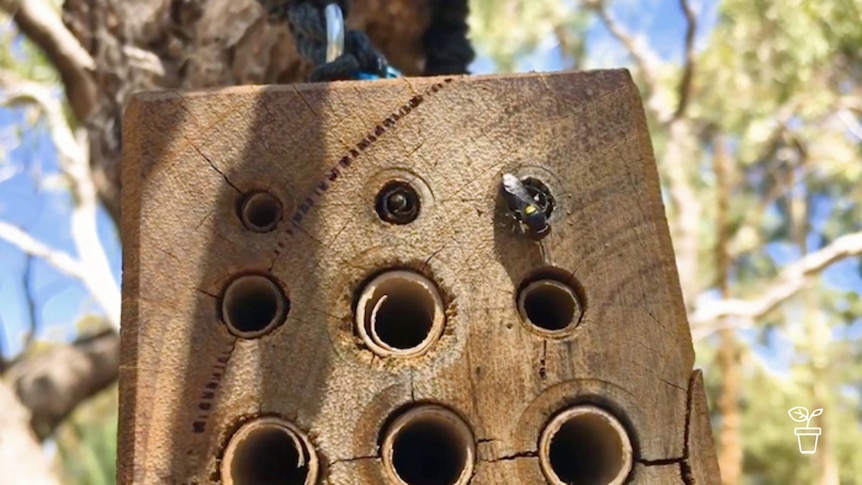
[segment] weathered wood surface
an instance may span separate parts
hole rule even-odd
[[[382,426],[393,411],[414,402],[438,402],[462,415],[477,440],[473,484],[544,483],[537,456],[538,436],[551,416],[571,403],[592,402],[611,410],[630,430],[635,462],[631,477],[635,483],[664,483],[671,475],[680,483],[719,483],[700,376],[692,377],[694,355],[661,198],[654,158],[639,95],[626,70],[573,73],[408,79],[288,86],[244,87],[198,92],[162,92],[137,95],[127,108],[124,125],[123,231],[124,251],[119,483],[206,483],[220,480],[218,460],[230,435],[244,419],[261,415],[281,415],[308,433],[323,467],[323,483],[383,483],[378,444]],[[558,199],[547,244],[553,265],[576,279],[585,306],[580,325],[563,338],[545,338],[528,330],[516,311],[515,294],[522,281],[545,264],[537,245],[500,227],[497,190],[503,170],[533,174],[546,181]],[[441,288],[447,308],[446,330],[427,354],[409,358],[376,358],[355,336],[351,306],[357,286],[372,273],[398,264],[431,277]],[[220,321],[219,298],[229,280],[248,271],[271,274],[291,301],[286,323],[259,339],[238,339]],[[415,222],[397,226],[380,222],[373,208],[376,190],[392,176],[413,180],[423,199]],[[281,200],[285,213],[275,232],[248,232],[235,214],[243,193],[265,189]],[[314,200],[299,224],[292,224],[308,196]],[[329,183],[334,166],[339,176]]]

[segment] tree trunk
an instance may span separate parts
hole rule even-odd
[[[724,485],[737,485],[740,481],[742,472],[741,417],[738,402],[741,384],[740,380],[738,346],[733,329],[725,329],[720,332],[720,347],[718,351],[718,364],[722,378],[721,387],[721,395],[718,401],[718,406],[722,417],[719,432],[719,463]],[[730,194],[728,176],[728,156],[724,138],[717,134],[713,139],[714,154],[713,159],[713,168],[716,178],[717,189],[716,198],[716,227],[717,231],[715,253],[717,283],[722,299],[729,299],[728,208]]]

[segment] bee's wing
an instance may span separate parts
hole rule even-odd
[[[504,190],[518,200],[522,206],[534,203],[533,200],[521,181],[515,176],[508,173],[503,173],[503,184]]]

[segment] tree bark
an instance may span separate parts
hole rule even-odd
[[[29,424],[40,439],[44,439],[83,401],[104,389],[117,380],[119,360],[119,338],[112,329],[90,337],[80,339],[69,345],[61,345],[21,360],[9,369],[6,376],[13,383],[19,400],[30,412]],[[1,480],[0,483],[12,483]]]

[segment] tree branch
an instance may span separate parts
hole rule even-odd
[[[649,48],[643,43],[641,39],[636,38],[624,28],[619,23],[611,14],[604,0],[585,0],[584,5],[594,10],[610,33],[625,47],[631,56],[633,61],[641,72],[648,89],[654,92],[658,86],[657,65],[659,61]]]
[[[861,124],[852,113],[851,111],[845,109],[838,111],[837,116],[844,124],[849,133],[850,133],[860,141],[862,141],[862,122]]]
[[[70,345],[59,345],[42,352],[33,354],[13,365],[6,374],[14,384],[20,402],[31,411],[30,424],[40,438],[48,436],[60,422],[83,401],[109,386],[117,380],[119,369],[119,338],[116,332],[110,329],[98,334],[78,340]]]
[[[51,248],[31,236],[27,233],[15,226],[0,220],[0,239],[14,246],[26,254],[40,258],[62,273],[66,275],[83,281],[86,272],[81,263],[65,252]]]
[[[113,276],[108,272],[112,286],[105,287],[101,286],[103,278],[96,275],[94,269],[89,267],[81,261],[75,259],[67,253],[49,247],[15,226],[0,220],[0,239],[14,246],[26,254],[40,258],[59,271],[82,282],[87,288],[106,313],[108,319],[115,327],[119,329],[120,293],[119,287],[113,281]],[[94,234],[86,240],[98,239],[98,235]],[[97,249],[101,251],[101,243]]]
[[[699,232],[702,214],[702,204],[692,184],[692,171],[697,168],[698,151],[689,120],[680,118],[672,121],[668,126],[669,136],[661,161],[667,187],[675,217],[672,222],[673,243],[682,290],[688,307],[699,290],[700,242]]]
[[[673,110],[661,97],[661,86],[659,80],[658,72],[662,63],[652,50],[645,44],[641,38],[637,38],[625,29],[610,12],[606,0],[585,0],[584,5],[595,12],[608,30],[623,46],[627,50],[643,79],[646,101],[646,106],[656,113],[657,117],[664,122],[668,121],[672,118]]]
[[[30,348],[35,338],[38,328],[38,315],[31,282],[32,278],[32,272],[34,255],[28,253],[26,257],[25,267],[22,276],[22,286],[24,293],[28,318],[29,327],[23,347],[25,350]]]
[[[61,18],[51,5],[42,0],[0,0],[0,9],[10,15],[22,33],[42,50],[60,74],[69,102],[76,117],[80,120],[86,120],[91,109],[96,105],[97,89],[91,73],[96,67],[95,61],[63,23]]]
[[[5,96],[0,99],[0,103],[29,102],[39,107],[47,122],[51,139],[57,151],[59,167],[71,183],[70,190],[74,204],[71,215],[71,227],[72,237],[80,260],[76,261],[70,257],[64,257],[29,237],[21,231],[7,224],[0,226],[0,237],[6,235],[5,239],[30,253],[49,257],[52,264],[66,274],[78,276],[106,313],[114,328],[119,328],[121,296],[119,286],[115,281],[97,231],[97,196],[88,161],[87,140],[80,134],[76,137],[64,115],[61,102],[53,97],[49,87],[23,79],[6,71],[0,71],[0,86]]]
[[[811,253],[784,268],[774,282],[758,297],[750,300],[734,299],[727,299],[711,302],[697,309],[689,318],[694,338],[700,339],[710,335],[721,328],[737,328],[750,325],[758,318],[763,316],[796,294],[808,284],[813,276],[818,274],[830,265],[845,258],[862,255],[862,231],[836,238],[833,242],[819,250]],[[729,321],[719,323],[722,318]]]
[[[677,119],[683,116],[684,114],[690,97],[695,66],[694,44],[697,30],[697,22],[696,15],[691,6],[689,0],[680,0],[680,5],[686,19],[687,24],[687,28],[685,36],[685,49],[683,73],[678,90],[679,101],[676,109],[673,115],[673,119]]]

